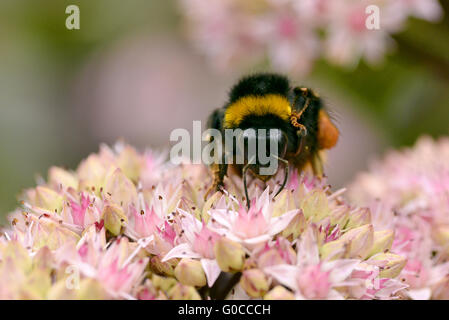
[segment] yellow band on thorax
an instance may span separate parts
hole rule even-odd
[[[224,118],[224,128],[235,128],[242,122],[244,118],[251,115],[258,116],[262,116],[271,114],[279,117],[284,120],[288,120],[291,114],[291,105],[287,98],[283,96],[275,94],[269,94],[262,96],[246,96],[239,99],[227,107]]]

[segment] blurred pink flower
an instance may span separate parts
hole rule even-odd
[[[237,65],[249,64],[254,65],[267,59],[276,70],[302,75],[310,71],[315,61],[323,56],[333,63],[341,65],[352,66],[356,65],[360,58],[364,58],[370,63],[378,63],[393,44],[390,35],[404,29],[405,23],[409,16],[413,16],[430,21],[436,21],[444,14],[437,0],[364,0],[360,1],[344,0],[271,0],[254,1],[218,0],[205,2],[197,0],[180,0],[181,10],[185,17],[192,40],[197,46],[210,60],[214,66],[221,70]],[[365,23],[369,14],[364,10],[371,5],[378,6],[380,13],[380,30],[368,30]]]
[[[399,277],[411,287],[406,293],[409,297],[416,299],[424,299],[437,298],[433,291],[446,283],[446,278],[449,273],[449,265],[446,261],[448,254],[449,235],[446,231],[449,220],[449,166],[447,160],[449,156],[449,141],[446,137],[434,142],[430,137],[424,137],[419,140],[413,148],[409,148],[399,151],[390,152],[383,160],[373,163],[371,171],[359,174],[349,189],[349,195],[351,200],[357,203],[371,204],[374,225],[381,228],[390,228],[395,230],[396,235],[392,246],[392,250],[407,257],[408,261]]]

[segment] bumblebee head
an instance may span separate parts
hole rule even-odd
[[[284,164],[284,180],[280,188],[274,196],[275,197],[282,191],[286,184],[289,172],[288,161],[284,159],[287,150],[288,142],[288,138],[285,132],[278,128],[266,128],[250,127],[243,130],[239,136],[239,140],[237,153],[243,156],[243,167],[242,172],[245,195],[247,200],[247,204],[249,209],[249,200],[247,186],[247,171],[249,171],[260,180],[267,181],[278,172],[280,164]]]
[[[258,128],[253,127],[244,129],[241,133],[239,147],[243,147],[240,151],[243,156],[243,166],[254,175],[263,181],[267,181],[269,178],[277,173],[279,166],[279,159],[283,159],[286,153],[288,141],[287,135],[280,129],[276,128]]]
[[[288,97],[277,93],[267,93],[265,94],[250,94],[239,97],[234,97],[235,100],[228,105],[224,114],[224,127],[227,129],[242,130],[238,135],[241,143],[239,145],[243,155],[245,168],[262,180],[266,181],[277,172],[279,159],[284,157],[292,141],[289,141],[287,133],[290,128],[291,105]]]

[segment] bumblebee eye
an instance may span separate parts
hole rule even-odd
[[[256,142],[257,140],[257,134],[255,129],[251,128],[247,129],[245,129],[241,135],[244,141],[248,143],[252,142]]]
[[[277,129],[271,131],[270,136],[270,140],[272,144],[276,144],[277,146],[277,155],[275,156],[284,157],[288,147],[288,138],[286,134],[286,133],[281,130]]]
[[[257,134],[255,128],[249,128],[242,131],[237,135],[236,140],[236,152],[239,156],[243,156],[244,163],[256,163],[257,153]]]
[[[288,149],[288,139],[286,134],[281,129],[259,129],[249,128],[242,131],[237,137],[237,153],[244,156],[243,157],[245,163],[251,162],[251,163],[259,166],[262,163],[266,163],[267,160],[274,156],[283,157]],[[252,162],[249,160],[254,159]]]
[[[243,146],[245,154],[248,160],[249,159],[253,159],[251,158],[257,159],[257,150],[258,138],[257,133],[255,129],[250,128],[243,131],[242,137],[243,141]]]

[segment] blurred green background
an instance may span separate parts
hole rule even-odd
[[[204,120],[212,109],[222,105],[229,87],[237,77],[249,70],[219,74],[212,70],[186,38],[181,16],[176,1],[121,0],[87,0],[83,1],[45,0],[1,0],[0,8],[0,213],[5,214],[15,207],[17,194],[24,188],[33,186],[37,175],[45,176],[51,164],[75,169],[80,160],[96,150],[101,142],[112,143],[121,137],[140,147],[164,148],[168,146],[170,130],[179,127],[191,128],[192,120]],[[381,66],[374,68],[361,63],[355,70],[347,70],[319,61],[308,77],[294,80],[318,87],[335,110],[342,133],[341,145],[330,153],[329,174],[332,184],[340,186],[353,177],[356,171],[366,168],[368,161],[388,148],[411,144],[422,134],[437,135],[449,134],[449,21],[447,13],[442,21],[436,24],[410,19],[404,32],[394,35],[397,47],[393,54],[388,55]],[[65,29],[65,8],[70,4],[78,5],[81,12],[81,30]],[[449,12],[449,1],[442,1],[445,12]]]

